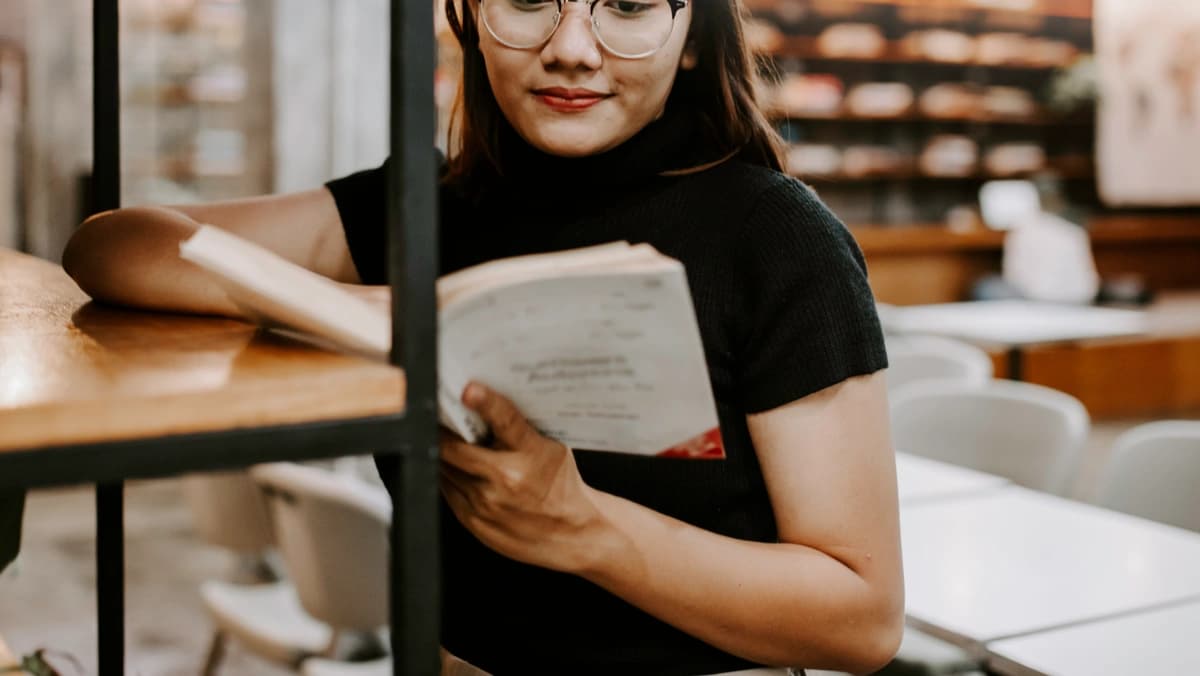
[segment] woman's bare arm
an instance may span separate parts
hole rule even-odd
[[[726,651],[768,664],[801,666],[867,673],[880,669],[895,654],[902,634],[904,597],[894,456],[890,439],[883,372],[850,380],[774,410],[749,417],[749,427],[778,522],[780,543],[754,543],[730,539],[681,523],[639,505],[605,494],[599,494],[614,531],[608,557],[583,575],[653,615]]]
[[[179,244],[203,224],[215,225],[254,242],[310,270],[341,282],[358,283],[336,204],[327,189],[321,188],[291,194],[250,198],[213,204],[167,207],[132,207],[96,214],[83,223],[67,245],[63,255],[63,268],[94,300],[149,309],[237,317],[241,315],[207,273],[179,257]]]
[[[477,384],[464,393],[463,402],[481,414],[495,435],[495,448],[477,447],[447,435],[441,441],[441,490],[458,520],[486,545],[512,559],[582,576],[650,614],[718,648],[759,663],[871,673],[883,667],[897,651],[903,629],[904,594],[894,458],[890,438],[884,372],[854,378],[775,409],[748,417],[749,428],[778,525],[778,542],[764,543],[739,540],[698,528],[631,501],[589,487],[583,482],[570,449],[538,433],[509,400]]]

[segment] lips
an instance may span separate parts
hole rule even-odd
[[[565,112],[571,112],[584,110],[602,101],[612,95],[583,88],[570,88],[552,87],[534,90],[533,93],[538,100],[553,109]]]

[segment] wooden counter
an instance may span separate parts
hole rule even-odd
[[[1200,412],[1200,292],[1163,294],[1149,309],[1150,328],[1145,336],[1032,347],[1024,351],[1024,373],[1027,380],[1073,394],[1083,402],[1093,417],[1102,418],[1191,416]]]
[[[1028,0],[1023,3],[1006,3],[1010,6],[1017,5],[1009,11],[1019,14],[1030,14],[1073,19],[1090,19],[1092,15],[1092,0]],[[982,12],[988,9],[983,2],[968,2],[964,0],[858,0],[867,4],[901,7],[908,6]],[[746,5],[754,9],[768,9],[792,0],[748,0]],[[995,2],[993,9],[1004,10],[1003,3]]]
[[[956,232],[937,224],[904,226],[860,226],[851,228],[868,262],[872,286],[879,301],[899,305],[952,302],[966,299],[974,282],[985,275],[1000,273],[1004,233],[984,229]],[[1088,224],[1096,265],[1104,278],[1127,274],[1138,275],[1153,290],[1200,289],[1200,217],[1138,216],[1098,216]]]
[[[1164,292],[1147,310],[1147,332],[1141,335],[1026,345],[1021,348],[1022,362],[1021,379],[1069,393],[1079,399],[1095,419],[1195,416],[1200,413],[1200,292]],[[979,344],[991,356],[996,377],[1010,377],[1008,348],[993,344]]]
[[[35,447],[146,438],[172,434],[374,416],[400,412],[403,400],[403,376],[399,368],[325,351],[234,321],[122,310],[93,304],[57,265],[0,248],[0,452]]]
[[[977,279],[1000,271],[1004,233],[988,230],[954,231],[939,225],[883,226],[864,226],[852,227],[853,234],[862,249],[868,265],[870,283],[877,299],[881,302],[897,305],[912,305],[961,301],[968,298],[971,286]]]

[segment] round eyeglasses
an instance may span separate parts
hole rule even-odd
[[[651,56],[665,45],[671,36],[678,11],[688,5],[688,0],[481,0],[480,15],[489,33],[501,44],[516,49],[530,49],[540,47],[547,43],[560,25],[566,2],[588,3],[593,32],[599,43],[612,54],[620,58],[635,59]]]

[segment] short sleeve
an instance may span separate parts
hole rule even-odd
[[[747,414],[770,410],[856,376],[870,374],[887,367],[886,351],[863,255],[849,231],[812,191],[795,179],[780,177],[776,184],[763,192],[741,231],[744,313],[741,319],[740,382],[741,398]]]
[[[325,185],[333,196],[342,222],[351,256],[361,281],[365,284],[386,284],[388,280],[387,265],[387,183],[391,162],[390,157],[379,167],[362,171],[329,181]],[[439,175],[444,175],[446,170],[445,156],[435,148],[435,160]],[[448,207],[445,197],[446,188],[439,186],[439,212],[445,212]],[[443,213],[439,215],[439,228],[444,229],[446,219]]]
[[[358,172],[326,183],[326,187],[332,194],[340,215],[352,259],[362,282],[366,284],[384,284],[387,280],[386,263],[387,173],[389,169],[390,158],[377,168]]]

